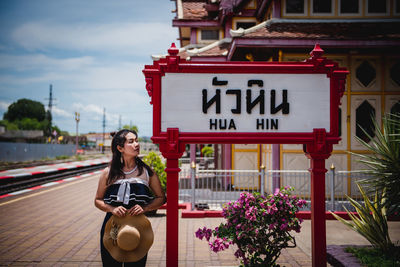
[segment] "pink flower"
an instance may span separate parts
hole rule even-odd
[[[212,234],[212,233],[211,229],[207,229],[205,226],[203,229],[198,229],[195,234],[197,238],[199,238],[201,241],[205,237],[208,242],[210,238]]]
[[[242,251],[239,249],[237,250],[236,251],[234,254],[236,258],[240,258],[245,256],[244,255],[243,251]]]
[[[271,223],[273,224],[270,224],[268,228],[269,230],[273,230],[275,227],[276,223]]]

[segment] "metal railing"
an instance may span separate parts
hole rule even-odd
[[[179,192],[180,202],[192,202],[192,208],[203,209],[218,210],[222,209],[224,203],[237,200],[241,192],[257,192],[261,194],[266,195],[273,193],[273,179],[280,181],[280,187],[285,186],[289,186],[294,188],[293,194],[305,200],[310,204],[304,209],[308,211],[311,207],[310,203],[311,191],[311,180],[309,171],[303,170],[265,170],[265,167],[258,170],[202,170],[193,165],[182,169],[180,173],[179,188]],[[336,171],[333,167],[327,172],[325,180],[326,188],[326,201],[325,205],[327,210],[336,211],[344,211],[343,205],[351,211],[354,209],[347,200],[346,195],[350,196],[360,202],[361,197],[355,182],[368,177],[360,171]]]

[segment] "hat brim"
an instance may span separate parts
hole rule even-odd
[[[145,256],[152,245],[154,240],[154,234],[150,222],[144,214],[133,216],[127,215],[123,217],[118,217],[113,215],[107,222],[105,228],[103,239],[103,244],[110,254],[114,259],[120,262],[135,262],[140,260]],[[112,221],[117,225],[129,225],[136,228],[140,234],[140,240],[139,244],[136,249],[131,251],[127,251],[122,249],[115,243],[111,237],[110,233],[112,226]]]

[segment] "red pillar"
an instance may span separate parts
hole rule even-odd
[[[166,267],[174,267],[178,266],[178,259],[179,227],[179,214],[178,210],[179,194],[179,159],[182,155],[186,146],[178,141],[179,131],[178,129],[169,129],[167,131],[167,141],[160,144],[160,151],[167,160],[167,165],[165,170],[167,174],[167,212],[166,225],[167,229],[166,234]]]
[[[167,158],[167,166],[165,170],[167,173],[167,212],[166,225],[167,229],[166,236],[167,244],[166,251],[167,267],[178,266],[178,252],[179,224],[178,203],[179,199],[178,198],[179,174],[178,159]]]
[[[311,219],[312,241],[312,266],[317,267],[326,266],[326,232],[325,209],[325,174],[327,170],[325,168],[325,161],[330,155],[332,151],[332,144],[328,143],[326,139],[326,131],[323,129],[314,129],[314,143],[306,145],[306,156],[310,159],[311,185]]]

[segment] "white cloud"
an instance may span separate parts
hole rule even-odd
[[[97,118],[101,117],[102,119],[104,112],[104,108],[94,104],[90,104],[86,105],[81,103],[75,103],[72,105],[72,109],[77,112],[79,112],[83,117],[83,115],[88,118],[92,116],[97,116]],[[119,116],[115,114],[110,113],[106,111],[106,119],[109,119],[114,121],[119,119]]]
[[[77,83],[81,87],[86,88],[107,89],[111,91],[116,88],[121,89],[125,89],[129,90],[135,87],[144,87],[144,77],[141,71],[144,67],[144,66],[137,64],[126,63],[120,62],[116,62],[111,65],[107,65],[101,66],[99,65],[88,68],[82,69],[81,72],[74,74],[74,79],[70,79]]]
[[[67,82],[71,89],[77,89],[82,88],[85,90],[89,89],[102,90],[125,89],[130,90],[133,88],[144,88],[144,78],[142,71],[144,64],[117,61],[109,62],[103,62],[101,58],[87,57],[89,56],[59,59],[40,54],[26,55],[20,56],[0,54],[0,68],[9,71],[30,71],[22,77],[12,74],[6,74],[0,75],[0,84],[29,85],[35,83],[41,83],[45,82],[52,83],[59,81]]]
[[[9,110],[8,109],[8,106],[12,103],[10,103],[3,101],[0,100],[0,110],[5,111]]]
[[[98,115],[102,115],[103,113],[103,108],[94,104],[85,105],[81,103],[74,103],[71,108],[78,112],[83,113],[83,112],[88,113],[90,113]]]
[[[61,109],[57,107],[52,107],[52,113],[53,117],[56,116],[64,117],[69,118],[73,116],[74,115],[69,112],[65,110]]]
[[[9,69],[13,69],[17,71],[22,71],[36,69],[54,70],[54,69],[67,71],[68,70],[73,70],[86,67],[92,65],[94,62],[94,58],[87,56],[80,57],[62,58],[54,58],[41,54],[12,55],[6,54],[0,54],[0,68]]]
[[[177,37],[177,32],[170,24],[158,23],[121,23],[99,24],[71,24],[67,25],[42,22],[31,22],[22,25],[13,32],[12,37],[19,45],[29,50],[65,49],[69,50],[84,51],[92,50],[97,51],[111,51],[123,54],[139,54],[144,51],[148,51],[151,53],[166,52],[171,42],[175,41]]]

